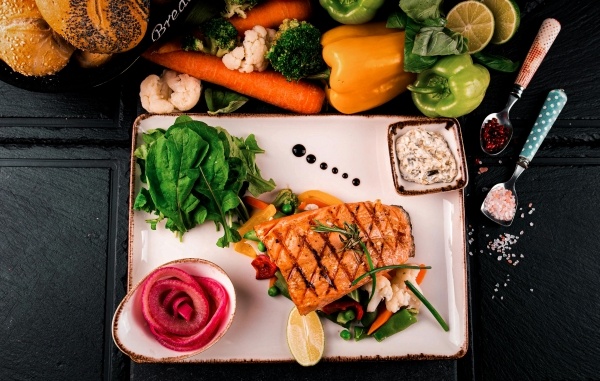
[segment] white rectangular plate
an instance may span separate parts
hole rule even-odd
[[[266,153],[257,155],[257,163],[265,179],[275,179],[278,189],[288,187],[298,193],[311,189],[318,189],[332,194],[346,202],[371,201],[379,199],[385,204],[402,205],[411,216],[417,255],[410,262],[432,265],[421,287],[425,295],[450,325],[449,333],[444,331],[425,307],[421,307],[417,323],[406,330],[381,342],[369,339],[358,342],[342,340],[339,335],[341,327],[329,321],[323,322],[326,336],[324,360],[347,361],[363,359],[422,359],[459,358],[467,352],[466,242],[464,220],[464,206],[462,190],[416,196],[401,196],[396,192],[388,149],[388,128],[391,124],[406,121],[421,122],[425,126],[440,122],[428,118],[396,116],[359,116],[325,115],[313,116],[247,115],[210,116],[202,114],[191,114],[192,118],[227,129],[234,136],[245,137],[253,133]],[[191,362],[292,361],[285,337],[286,322],[294,304],[284,297],[267,296],[268,281],[256,281],[250,258],[235,252],[232,248],[218,249],[216,242],[220,235],[211,221],[184,234],[182,243],[161,224],[154,232],[145,221],[151,215],[130,209],[129,289],[156,267],[169,261],[189,257],[206,259],[216,263],[228,273],[235,287],[237,296],[237,310],[232,326],[223,338],[207,351],[185,361]],[[151,129],[167,128],[173,124],[176,115],[142,115],[134,123],[133,149],[141,142],[140,134]],[[131,172],[131,206],[142,184],[132,155]],[[316,156],[316,162],[310,165],[305,157],[293,156],[292,147],[302,143],[307,152]],[[352,185],[352,179],[360,179],[360,186]],[[327,163],[328,169],[320,169],[320,163]],[[333,166],[338,169],[337,175],[332,172]]]

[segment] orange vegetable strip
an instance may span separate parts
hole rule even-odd
[[[269,279],[269,288],[270,288],[274,286],[277,279],[277,277],[272,277],[270,278]]]
[[[280,24],[286,19],[290,19],[307,20],[311,14],[312,9],[310,0],[268,0],[248,10],[246,19],[235,15],[229,19],[238,31],[241,34],[257,25],[267,28],[277,29]]]
[[[426,274],[427,270],[428,269],[423,268],[422,267],[416,277],[416,283],[420,285],[424,278]],[[424,267],[426,265],[422,264],[420,266]]]
[[[367,335],[370,335],[383,325],[384,323],[388,321],[393,314],[394,313],[390,311],[386,308],[383,308],[379,313],[374,321],[369,328]]]
[[[182,50],[182,47],[181,38],[177,37],[162,44],[157,47],[153,52],[154,53],[163,54],[172,52]]]
[[[269,204],[257,198],[250,196],[244,196],[243,199],[244,203],[245,203],[253,208],[262,210],[268,208]]]
[[[311,204],[313,204],[319,207],[320,208],[325,207],[330,205],[317,199],[307,199],[303,201],[302,201],[299,206],[298,208],[302,210],[306,209],[307,206]]]
[[[261,72],[242,73],[236,70],[228,70],[219,57],[197,52],[175,51],[170,53],[160,54],[145,52],[142,56],[150,61],[178,72],[190,75],[198,79],[222,86],[239,93],[265,102],[287,110],[302,114],[314,114],[320,112],[325,99],[325,92],[318,84],[305,81],[287,81],[285,77],[279,73],[269,70]]]

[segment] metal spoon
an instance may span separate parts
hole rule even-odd
[[[480,142],[481,148],[486,154],[494,156],[500,154],[508,145],[512,137],[513,128],[509,118],[509,112],[511,108],[521,96],[523,92],[528,85],[546,55],[561,29],[560,23],[556,20],[551,18],[543,21],[536,37],[525,59],[512,89],[509,94],[509,98],[503,110],[497,113],[492,113],[485,118],[481,126],[480,133]],[[508,130],[506,138],[500,145],[491,149],[486,149],[484,133],[485,126],[492,123],[502,125]],[[502,127],[492,127],[489,128],[497,130]]]
[[[567,100],[565,92],[561,89],[556,89],[550,91],[519,156],[515,170],[510,179],[504,183],[500,183],[491,188],[481,206],[481,210],[484,215],[493,221],[503,226],[510,226],[516,213],[518,202],[515,184],[519,176],[528,168],[529,164],[562,110]],[[514,202],[510,202],[511,198]]]

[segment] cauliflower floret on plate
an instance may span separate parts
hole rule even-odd
[[[275,29],[265,28],[260,26],[256,26],[245,32],[244,39],[242,46],[237,47],[222,57],[222,61],[229,70],[237,70],[246,73],[257,71],[261,72],[267,69],[269,62],[265,56],[271,45],[276,33]]]
[[[419,291],[421,291],[416,281],[416,278],[420,270],[418,269],[397,269],[394,276],[391,281],[379,273],[376,277],[376,285],[375,292],[367,307],[367,312],[374,312],[379,304],[383,300],[385,301],[386,309],[392,312],[396,312],[404,307],[411,309],[418,310],[421,304],[420,300],[409,290],[405,283],[406,280],[410,281]],[[372,284],[371,282],[362,286],[362,289],[368,291],[371,296]]]
[[[372,286],[372,281],[362,286],[362,289],[369,292],[370,300],[367,306],[366,312],[374,312],[381,301],[392,297],[393,292],[390,281],[387,278],[380,274],[376,274],[376,284],[375,288],[374,293],[371,298]]]
[[[409,309],[413,309],[418,310],[421,304],[420,300],[409,290],[405,283],[407,280],[411,282],[420,293],[422,291],[416,281],[416,278],[420,270],[418,269],[397,269],[394,276],[391,281],[392,295],[390,298],[386,299],[386,308],[392,312],[397,312],[400,308],[405,307]]]
[[[199,101],[201,93],[201,81],[186,74],[182,74],[166,69],[160,76],[152,74],[142,81],[140,88],[140,97],[142,106],[147,112],[161,114],[177,111],[187,111],[194,107]]]

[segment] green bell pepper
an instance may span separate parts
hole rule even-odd
[[[321,5],[335,21],[344,24],[362,24],[372,20],[375,16],[378,9],[384,4],[385,0],[320,0]]]
[[[412,99],[417,108],[425,115],[429,117],[457,117],[465,115],[471,112],[481,104],[490,81],[489,71],[481,65],[474,64],[469,54],[446,56],[438,61],[432,68],[425,70],[419,74],[414,84],[407,86],[412,93]]]

